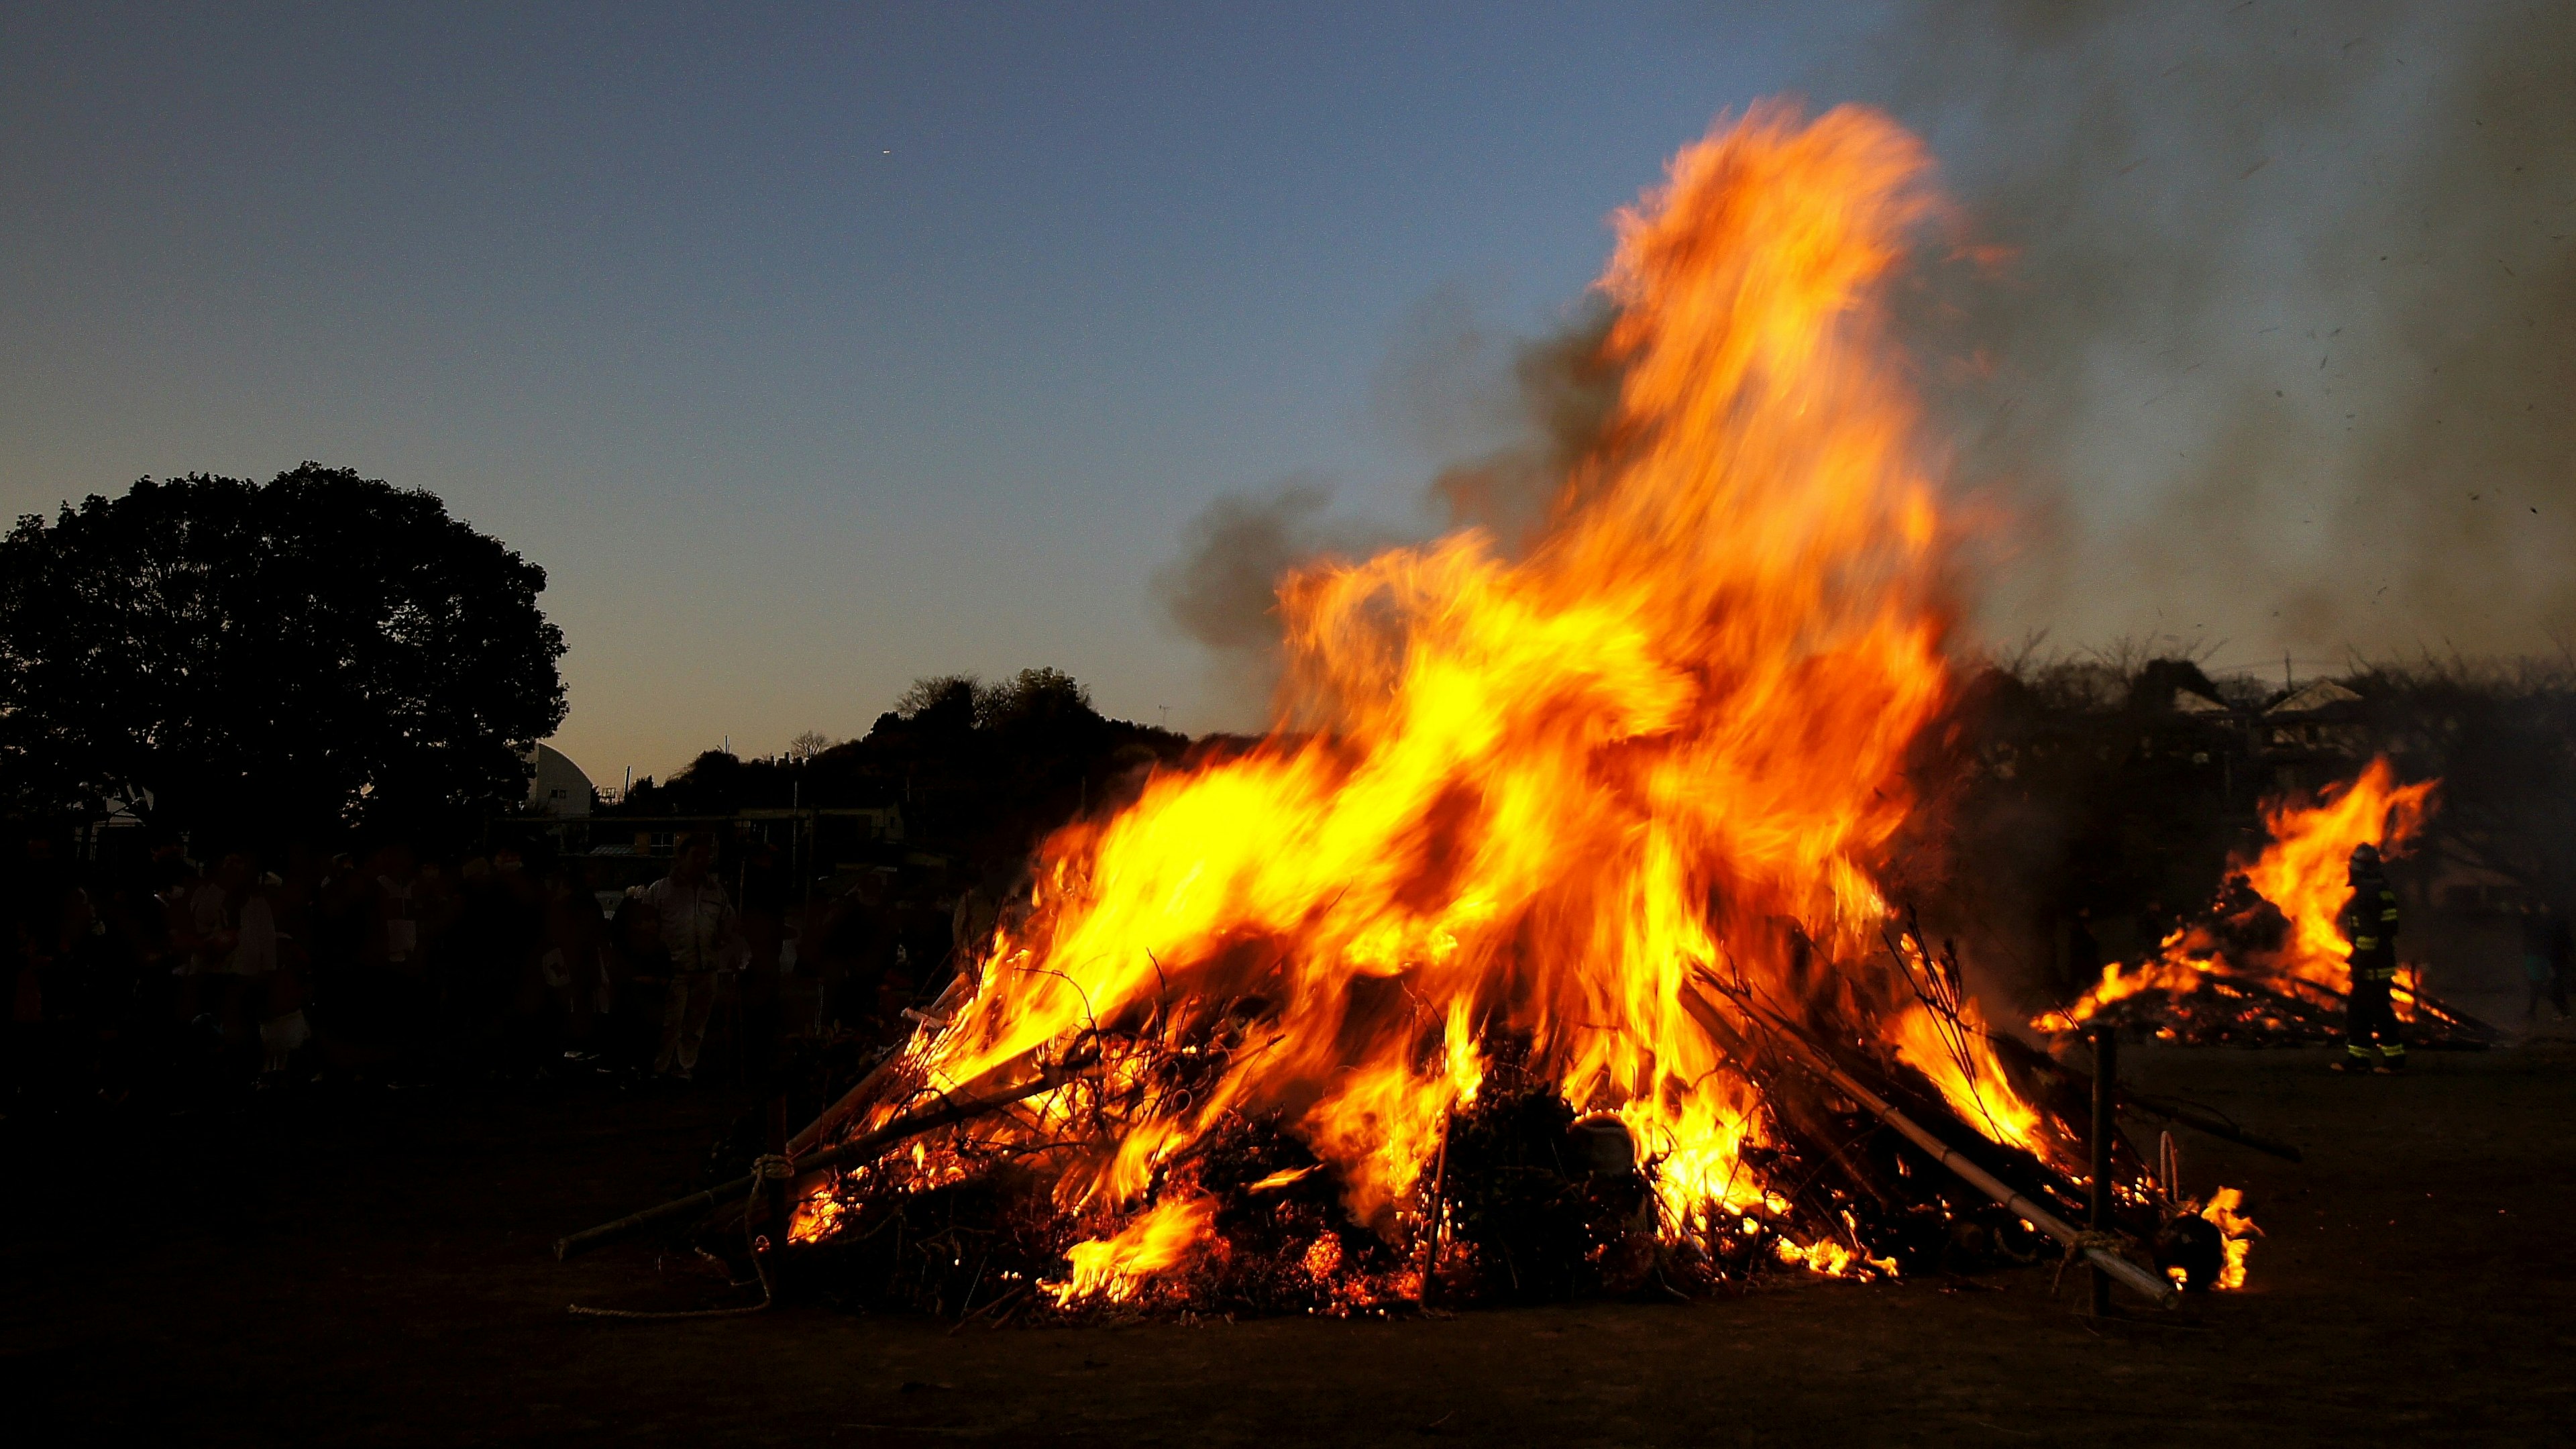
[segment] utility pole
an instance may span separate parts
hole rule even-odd
[[[2295,688],[2294,680],[2292,676],[2292,663],[2290,654],[2285,648],[2284,665],[2285,693]]]
[[[1168,730],[1169,708],[1171,707],[1167,704],[1157,706],[1161,713],[1161,721],[1163,729]]]
[[[2106,1023],[2096,1023],[2091,1030],[2094,1050],[2094,1064],[2088,1228],[2092,1234],[2101,1235],[2112,1232],[2116,1205],[2111,1181],[2115,1170],[2112,1150],[2116,1132],[2116,1030]],[[2091,1306],[2094,1317],[2106,1317],[2110,1310],[2110,1276],[2097,1265],[2092,1272]]]

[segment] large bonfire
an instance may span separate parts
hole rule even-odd
[[[1127,809],[1066,827],[1043,845],[1032,891],[899,1061],[894,1088],[842,1129],[855,1134],[1016,1084],[1014,1104],[835,1176],[804,1197],[793,1236],[860,1254],[931,1237],[952,1308],[966,1279],[1016,1278],[1027,1302],[1255,1300],[1346,1307],[1485,1285],[1526,1292],[1552,1268],[1515,1253],[1556,1226],[1590,1244],[1570,1270],[1609,1286],[1762,1260],[1867,1276],[1952,1244],[1983,1201],[1882,1142],[1846,1099],[1793,1070],[1784,1035],[1853,1064],[1944,1119],[1993,1170],[2068,1209],[2082,1145],[2019,1065],[2008,1071],[1947,955],[1903,927],[1889,899],[1896,839],[1922,808],[1906,774],[1910,748],[1951,697],[1949,543],[1899,359],[1884,339],[1880,298],[1933,204],[1920,145],[1879,115],[1846,107],[1812,121],[1769,107],[1682,151],[1666,184],[1617,216],[1618,246],[1600,285],[1616,310],[1604,347],[1621,389],[1599,444],[1570,471],[1539,534],[1515,555],[1480,530],[1297,572],[1279,590],[1288,668],[1272,736],[1251,750],[1154,776]],[[1987,1211],[1997,1241],[2027,1229]]]

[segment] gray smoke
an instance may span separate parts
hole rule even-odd
[[[1986,621],[1998,636],[2046,626],[2062,639],[2230,640],[2224,655],[2530,651],[2576,629],[2576,6],[2491,3],[2047,3],[2043,0],[1929,0],[1902,7],[1872,60],[1817,87],[1885,106],[1924,133],[1944,161],[1962,235],[2010,250],[1992,275],[1933,268],[1909,322],[1962,477],[2021,501],[2026,526]]]
[[[1885,107],[1928,138],[1958,209],[1898,302],[1954,477],[2009,506],[1980,590],[1986,634],[2220,652],[2217,661],[2554,650],[2576,630],[2576,6],[2472,0],[2430,7],[2385,1],[1902,0],[1869,52],[1817,77],[1810,94]],[[1531,342],[1498,336],[1455,294],[1425,300],[1379,381],[1380,413],[1443,460],[1418,521],[1368,524],[1334,519],[1324,485],[1300,480],[1212,505],[1155,586],[1167,615],[1211,651],[1237,704],[1265,696],[1276,668],[1275,582],[1295,562],[1473,523],[1516,548],[1596,432],[1618,380],[1597,361],[1600,311]]]
[[[1513,347],[1507,375],[1490,380],[1484,390],[1510,424],[1505,441],[1464,462],[1442,468],[1430,485],[1427,500],[1450,528],[1479,526],[1494,535],[1506,551],[1516,552],[1544,521],[1570,467],[1591,450],[1616,401],[1620,379],[1617,368],[1601,356],[1611,315],[1593,298],[1575,319],[1557,332]]]
[[[1277,582],[1295,565],[1334,555],[1363,555],[1393,539],[1383,527],[1331,515],[1332,487],[1314,479],[1289,479],[1252,493],[1219,497],[1186,527],[1181,555],[1154,575],[1152,590],[1167,619],[1210,653],[1217,699],[1245,718],[1254,718],[1276,684],[1279,668],[1280,621],[1276,607]]]
[[[1248,719],[1271,696],[1280,667],[1276,585],[1293,566],[1327,556],[1356,557],[1464,527],[1483,527],[1507,553],[1519,550],[1540,523],[1570,464],[1588,450],[1616,396],[1617,377],[1598,357],[1608,320],[1606,309],[1586,304],[1560,331],[1534,339],[1510,337],[1491,328],[1459,294],[1445,291],[1426,300],[1408,321],[1375,385],[1378,425],[1432,457],[1466,459],[1437,468],[1414,519],[1377,520],[1335,515],[1331,485],[1306,477],[1216,499],[1187,526],[1181,554],[1152,581],[1165,618],[1210,652],[1218,701]]]

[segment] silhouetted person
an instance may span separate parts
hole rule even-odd
[[[2102,972],[2102,954],[2099,942],[2093,931],[2089,907],[2079,907],[2070,923],[2066,960],[2068,996],[2079,995],[2099,984]]]
[[[641,900],[651,914],[671,972],[666,994],[661,1046],[655,1061],[655,1072],[685,1082],[693,1076],[717,989],[717,972],[738,963],[743,947],[735,909],[712,874],[712,847],[700,836],[683,839],[669,874],[646,889]]]
[[[608,932],[598,901],[576,870],[568,867],[548,877],[546,884],[546,949],[540,961],[544,979],[561,1012],[567,1054],[585,1060],[595,1051],[596,1022],[611,1008]]]
[[[743,1051],[754,1076],[766,1074],[775,1061],[783,1025],[779,952],[791,904],[789,874],[774,846],[762,843],[753,847],[744,863],[740,911],[747,956],[740,975]]]
[[[880,873],[869,871],[830,904],[819,926],[819,944],[823,966],[824,1025],[872,1030],[884,1025],[880,1018],[883,983],[891,967],[895,937],[892,915],[885,904],[886,886]]]
[[[2550,999],[2560,1020],[2569,1016],[2566,988],[2566,963],[2568,955],[2568,926],[2555,910],[2543,904],[2526,903],[2522,909],[2521,929],[2524,972],[2528,989],[2526,1021],[2536,1020],[2544,996]]]

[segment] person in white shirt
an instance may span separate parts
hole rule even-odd
[[[176,900],[178,912],[172,924],[175,943],[183,946],[186,954],[172,973],[180,978],[177,1000],[180,1019],[193,1022],[210,1013],[225,1029],[228,1037],[238,1036],[233,1019],[236,1002],[230,961],[236,946],[239,902],[254,877],[248,857],[238,852],[223,856],[214,871],[192,885],[183,886]]]
[[[213,976],[231,974],[230,958],[236,946],[239,903],[255,876],[248,855],[237,852],[224,855],[215,871],[193,888],[186,900],[187,919],[191,929],[188,956],[176,974],[192,976]]]
[[[717,991],[717,971],[738,968],[747,952],[734,908],[712,873],[713,847],[702,835],[682,839],[669,874],[647,887],[642,896],[671,964],[661,1045],[655,1064],[656,1073],[687,1081],[693,1074]]]

